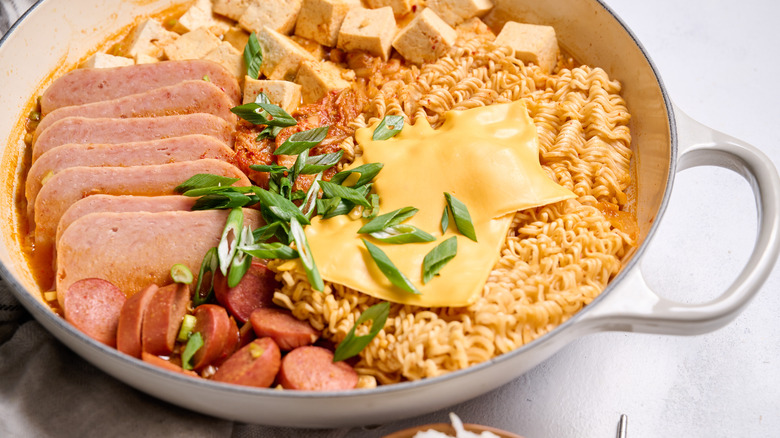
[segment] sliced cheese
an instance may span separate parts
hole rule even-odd
[[[522,101],[447,113],[444,124],[435,131],[425,120],[406,127],[394,138],[383,141],[372,141],[373,127],[357,130],[356,138],[364,153],[351,167],[370,162],[384,162],[384,167],[375,179],[374,191],[379,194],[381,214],[409,206],[418,208],[419,212],[406,222],[432,234],[437,238],[436,242],[393,245],[374,241],[421,291],[419,295],[409,294],[393,286],[379,270],[360,239],[369,237],[356,232],[367,221],[341,216],[325,220],[316,217],[306,231],[311,251],[323,278],[328,281],[342,284],[372,296],[393,302],[431,307],[468,305],[478,298],[492,268],[497,260],[514,212],[575,197],[573,193],[550,180],[539,163],[536,130]],[[467,206],[476,230],[478,242],[473,242],[456,231],[452,220],[447,232],[442,234],[440,222],[446,203],[444,192],[449,192]],[[445,239],[457,235],[457,256],[426,284],[422,285],[422,263],[426,254]]]

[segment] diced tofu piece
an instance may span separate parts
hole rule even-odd
[[[243,54],[236,49],[228,42],[222,42],[219,46],[208,53],[203,59],[213,61],[223,66],[238,79],[239,79],[245,75],[246,71],[243,58]]]
[[[135,64],[148,64],[153,63],[161,61],[160,60],[154,57],[144,54],[139,54],[135,56]]]
[[[134,64],[134,59],[106,54],[104,53],[96,53],[88,58],[82,65],[82,67],[91,68],[106,68],[128,66]]]
[[[213,0],[212,10],[215,13],[232,19],[238,21],[241,16],[253,1],[254,0]]]
[[[213,34],[207,29],[202,27],[180,36],[177,40],[164,46],[165,55],[171,60],[200,59],[219,46],[221,42],[219,38]]]
[[[396,16],[401,16],[406,14],[412,11],[412,3],[408,0],[365,0],[365,4],[370,8],[375,9],[384,7],[388,6],[392,7],[393,11]]]
[[[494,41],[496,37],[494,33],[490,29],[480,18],[474,17],[457,25],[455,29],[458,35],[458,39],[466,41],[478,38],[490,41]]]
[[[205,27],[216,35],[222,35],[228,30],[230,26],[228,22],[213,15],[211,0],[197,0],[176,22],[173,28],[177,33],[182,34],[189,32],[201,27]]]
[[[455,42],[457,35],[454,29],[447,24],[430,9],[425,9],[398,33],[392,45],[404,58],[410,62],[418,64],[433,61],[442,55],[452,47]]]
[[[263,62],[261,68],[261,73],[269,79],[294,79],[303,60],[314,60],[311,54],[288,37],[277,32],[265,26],[258,35],[258,39],[262,49],[263,55]]]
[[[389,57],[391,47],[396,30],[396,24],[392,8],[390,6],[376,9],[353,8],[347,14],[339,31],[337,47],[346,51],[361,50],[376,56],[380,56],[386,61]]]
[[[295,35],[289,37],[312,55],[316,59],[323,59],[326,57],[327,53],[324,46],[312,40]]]
[[[302,97],[305,104],[316,102],[326,95],[330,91],[343,89],[350,87],[350,82],[343,78],[343,70],[335,64],[328,61],[320,62],[308,60],[302,62],[295,81],[302,86]]]
[[[243,53],[243,51],[247,43],[249,37],[249,33],[242,29],[237,27],[231,27],[223,36],[223,41],[228,42],[235,48]]]
[[[499,45],[511,47],[515,52],[516,57],[526,63],[533,63],[540,67],[545,73],[549,73],[556,67],[559,49],[554,28],[550,26],[529,24],[513,22],[507,22],[496,38],[495,43]]]
[[[261,91],[267,95],[271,102],[283,108],[286,112],[291,113],[298,107],[301,102],[302,94],[302,86],[292,82],[280,80],[257,80],[248,76],[245,77],[243,101],[244,104],[254,102],[257,96]]]
[[[295,27],[297,18],[301,9],[302,0],[259,0],[251,4],[244,12],[238,20],[239,25],[250,32],[258,32],[265,26],[283,34],[290,34]]]
[[[178,34],[168,31],[158,22],[150,19],[138,25],[132,35],[131,42],[126,54],[132,58],[139,54],[143,54],[158,58],[162,57],[163,53],[162,47],[174,41],[178,38]]]
[[[348,11],[353,8],[361,6],[359,0],[303,0],[301,12],[299,13],[295,29],[295,34],[315,41],[326,46],[333,47],[337,44],[338,33],[342,23]]]
[[[492,0],[428,0],[427,5],[431,9],[442,19],[451,26],[455,26],[460,23],[472,17],[480,17],[485,15],[492,9],[493,5]]]

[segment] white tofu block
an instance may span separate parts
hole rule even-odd
[[[313,56],[301,46],[288,37],[265,26],[257,36],[263,52],[263,62],[261,68],[261,73],[269,79],[293,80],[301,64],[305,60],[314,60]]]
[[[301,10],[302,0],[258,0],[251,4],[244,12],[238,20],[239,25],[248,31],[257,33],[265,26],[283,34],[290,34],[295,27],[296,21]]]
[[[364,2],[369,8],[374,9],[390,6],[396,16],[402,16],[407,14],[412,11],[412,4],[410,0],[364,0]]]
[[[238,27],[231,27],[223,36],[223,41],[228,42],[235,48],[243,53],[243,51],[247,43],[249,37],[249,33],[242,29]]]
[[[176,40],[180,36],[174,32],[167,31],[159,22],[150,19],[145,21],[137,26],[132,35],[130,45],[127,51],[127,56],[134,57],[142,53],[160,59],[164,53],[162,47]]]
[[[314,58],[319,60],[324,59],[327,55],[327,53],[324,46],[312,40],[295,35],[291,35],[290,38],[302,47],[311,54]]]
[[[280,80],[256,80],[246,75],[244,85],[243,104],[254,102],[261,91],[267,95],[271,102],[283,108],[286,112],[290,114],[300,105],[302,97],[302,86],[292,82]]]
[[[202,27],[182,35],[176,40],[164,46],[165,55],[171,60],[201,59],[207,54],[218,47],[221,43],[220,39],[210,32],[207,28]]]
[[[212,4],[211,0],[197,0],[176,22],[173,28],[176,33],[183,34],[189,32],[201,27],[205,27],[216,35],[222,35],[228,30],[230,26],[228,22],[223,19],[214,16],[212,9]]]
[[[96,53],[89,57],[82,65],[82,67],[89,68],[106,68],[127,66],[132,65],[135,63],[133,59],[129,58],[105,54],[106,53]]]
[[[212,9],[214,13],[230,18],[237,21],[253,1],[254,0],[213,0]]]
[[[427,0],[427,7],[431,9],[442,19],[451,26],[455,26],[468,19],[475,17],[481,17],[488,13],[493,8],[493,4],[491,0]]]
[[[494,42],[498,45],[511,47],[515,52],[516,57],[526,63],[533,63],[540,67],[545,73],[549,73],[556,67],[559,49],[554,28],[550,26],[510,22],[506,23]]]
[[[144,54],[139,54],[135,56],[135,64],[147,64],[159,62],[161,61],[157,58]]]
[[[344,71],[334,63],[327,61],[321,62],[308,60],[302,62],[294,81],[302,86],[302,92],[303,102],[307,104],[316,102],[326,95],[330,91],[343,89],[350,87],[350,82],[342,78]]]
[[[222,42],[219,46],[211,51],[203,57],[203,59],[215,62],[223,66],[238,79],[242,78],[246,73],[246,69],[243,58],[243,54],[236,49],[228,42]]]
[[[353,8],[361,6],[359,0],[303,0],[302,8],[297,20],[295,30],[296,35],[313,40],[326,46],[332,47],[336,46],[339,30],[344,19],[348,11]]]
[[[346,51],[361,50],[388,60],[392,44],[396,31],[396,24],[392,8],[390,6],[376,9],[353,8],[347,14],[342,24],[338,37],[337,47]]]
[[[393,42],[393,46],[407,61],[418,64],[433,61],[445,53],[454,45],[457,35],[455,30],[446,23],[430,9],[425,9],[419,14],[400,31]]]

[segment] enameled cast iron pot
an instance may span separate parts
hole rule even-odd
[[[554,25],[561,47],[586,64],[604,68],[611,78],[620,80],[630,112],[636,173],[640,246],[620,274],[596,300],[564,324],[534,342],[485,363],[435,378],[363,390],[315,393],[241,387],[186,377],[144,363],[89,339],[51,311],[44,303],[21,253],[14,203],[20,192],[18,181],[24,154],[23,127],[19,125],[44,87],[108,39],[143,17],[168,8],[176,0],[44,0],[35,5],[0,42],[0,138],[5,139],[1,168],[7,181],[1,195],[0,275],[10,284],[19,300],[47,330],[79,355],[116,378],[161,399],[200,412],[245,422],[298,427],[329,427],[386,422],[438,410],[488,392],[523,374],[576,338],[599,331],[614,330],[686,335],[710,332],[730,322],[752,298],[769,275],[780,249],[780,180],[769,159],[754,147],[698,124],[674,108],[652,63],[635,37],[615,15],[598,0],[495,0],[497,10],[510,13],[518,21]],[[749,181],[757,202],[758,232],[753,252],[738,278],[711,302],[693,305],[672,302],[659,296],[646,285],[639,261],[665,209],[677,170],[702,165],[722,166],[741,174]]]

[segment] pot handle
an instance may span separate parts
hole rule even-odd
[[[692,335],[710,332],[724,326],[736,317],[758,291],[774,267],[780,251],[780,178],[770,159],[756,148],[746,143],[700,124],[675,107],[675,113],[679,136],[679,148],[678,171],[697,166],[718,166],[737,172],[749,182],[756,201],[758,223],[756,240],[751,254],[746,264],[734,282],[717,299],[701,304],[685,304],[665,299],[654,292],[645,282],[639,264],[630,271],[626,272],[620,288],[603,297],[600,303],[584,315],[582,321],[595,330],[613,330],[668,334]]]

